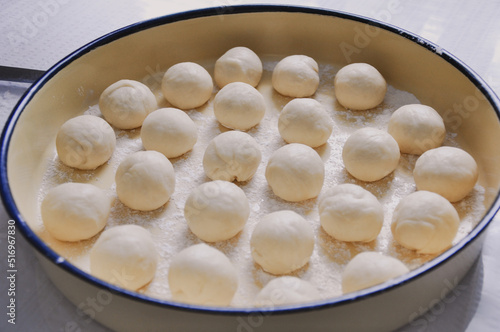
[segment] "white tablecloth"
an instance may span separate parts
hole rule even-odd
[[[152,17],[203,7],[224,6],[264,2],[239,0],[174,0],[170,1],[154,0],[90,0],[84,1],[54,0],[22,1],[3,1],[0,8],[0,65],[46,70],[64,56],[86,43],[104,34],[126,25]],[[470,0],[414,1],[392,0],[386,1],[364,0],[353,1],[345,0],[328,1],[324,0],[290,0],[265,2],[320,7],[349,12],[377,19],[408,30],[436,43],[458,57],[484,78],[487,83],[499,94],[500,88],[500,0]],[[500,220],[495,220],[489,229],[482,257],[446,302],[439,303],[426,315],[400,331],[500,331],[500,285],[497,281],[500,277],[500,261],[496,256],[500,251]],[[41,269],[30,247],[18,232],[17,237],[17,263],[18,269],[16,291],[17,310],[16,325],[8,324],[6,315],[7,295],[6,276],[2,277],[0,293],[0,306],[6,313],[0,312],[0,331],[109,331],[97,323],[85,317],[54,288]],[[27,85],[0,82],[0,122],[2,127],[13,107]],[[8,216],[0,206],[0,266],[6,275],[7,250],[6,235]]]

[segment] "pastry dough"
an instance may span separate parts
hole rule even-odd
[[[262,63],[259,57],[251,50],[248,47],[233,47],[225,53],[215,62],[214,73],[214,79],[217,85],[221,88],[230,83],[235,82],[243,82],[249,84],[255,88],[258,84],[262,76],[263,68]]]
[[[275,66],[272,75],[272,85],[276,91],[283,95],[291,97],[308,97],[313,95],[316,91],[319,85],[319,67],[316,61],[311,57],[304,55],[292,55],[284,58]]]
[[[321,295],[316,287],[307,281],[293,276],[282,276],[272,280],[263,287],[256,296],[254,301],[254,305],[260,307],[271,307],[295,304],[301,304],[315,301],[321,299]]]

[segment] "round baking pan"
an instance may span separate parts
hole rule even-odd
[[[326,330],[345,331],[388,331],[413,321],[427,308],[450,292],[480,255],[486,228],[500,206],[498,195],[500,184],[500,101],[483,80],[462,62],[441,48],[407,31],[363,17],[340,12],[298,7],[257,5],[253,6],[229,6],[192,11],[158,18],[131,25],[106,35],[84,46],[63,59],[31,86],[12,112],[2,135],[0,160],[2,200],[20,231],[34,248],[48,276],[67,298],[77,306],[96,298],[101,309],[86,313],[102,324],[118,331],[254,331]],[[478,163],[480,171],[479,183],[485,188],[484,206],[486,212],[475,228],[458,243],[440,255],[405,275],[371,288],[315,303],[274,308],[220,308],[189,305],[153,298],[108,284],[84,272],[65,260],[40,239],[29,226],[38,216],[37,194],[47,158],[47,150],[62,123],[96,102],[101,92],[110,84],[124,77],[141,80],[155,68],[165,68],[174,63],[184,61],[214,60],[228,49],[240,45],[247,46],[257,53],[278,55],[307,54],[316,59],[342,65],[354,62],[368,62],[380,70],[391,85],[414,94],[422,103],[440,110],[448,129],[456,133],[457,141],[471,153]]]

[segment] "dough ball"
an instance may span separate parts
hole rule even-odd
[[[246,47],[233,47],[224,54],[215,62],[214,77],[216,84],[221,88],[230,83],[235,82],[243,82],[249,84],[255,88],[258,84],[262,76],[263,68],[262,63],[260,59],[253,51]]]
[[[199,238],[208,242],[215,242],[230,239],[242,230],[249,216],[250,210],[249,203],[243,190],[231,182],[217,180],[210,182],[204,183],[192,191],[185,204],[184,213],[188,225],[191,231]]]
[[[450,247],[457,232],[460,220],[457,212],[451,203],[441,196],[435,193],[427,191],[417,191],[403,198],[397,206],[394,212],[391,226],[391,230],[394,238],[399,244],[409,249],[415,250],[419,253],[426,254],[433,254],[438,253]]]
[[[319,194],[322,188],[324,179],[324,165],[322,160],[315,150],[305,145],[297,143],[291,143],[280,148],[273,153],[270,158],[267,165],[265,175],[268,183],[275,195],[287,201],[296,202],[314,198]]]
[[[256,226],[251,236],[250,243],[252,256],[255,262],[259,264],[266,272],[277,275],[290,273],[302,267],[307,264],[312,254],[314,247],[314,236],[312,227],[302,216],[292,211],[284,210],[271,213],[264,216]]]
[[[452,202],[458,201],[464,198],[473,189],[478,178],[478,167],[473,157],[465,151],[458,148],[444,146],[437,148],[428,150],[417,159],[413,173],[415,182],[418,190],[425,190],[437,193]]]
[[[141,140],[146,150],[152,150],[157,151],[163,154],[168,158],[173,158],[178,157],[192,149],[197,140],[197,128],[195,124],[185,112],[175,108],[163,108],[150,113],[145,120],[141,129]]]
[[[271,307],[283,305],[298,304],[312,302],[321,299],[321,296],[316,287],[309,282],[293,276],[282,276],[272,280],[261,289],[254,300],[254,305],[262,307],[264,306]]]
[[[272,85],[276,91],[283,95],[291,97],[308,97],[313,95],[316,91],[319,85],[319,67],[316,61],[311,57],[303,55],[293,55],[285,57],[275,67],[272,74]]]
[[[398,165],[400,157],[400,152],[398,144],[391,135],[384,131],[373,128],[367,127],[355,131],[346,141],[343,148],[342,155],[343,161],[347,171],[353,176],[360,180],[370,182],[380,180],[395,170]]]
[[[78,241],[90,238],[102,230],[106,225],[111,205],[111,200],[106,195],[104,191],[93,185],[80,183],[65,183],[50,189],[42,202],[41,207],[41,216],[46,229],[52,236],[59,240],[66,241]]]
[[[347,109],[358,110],[365,110],[374,108],[380,104],[384,99],[387,89],[387,85],[384,78],[377,69],[370,65],[365,63],[353,63],[341,68],[337,73],[334,80],[335,95],[339,103]]]
[[[120,225],[105,230],[100,236],[90,251],[90,266],[91,274],[107,282],[124,288],[130,290],[136,290],[147,284],[154,278],[157,266],[158,256],[153,239],[149,231],[142,227],[135,225]]]
[[[211,97],[213,89],[213,83],[210,75],[204,67],[192,62],[183,62],[171,66],[166,72],[163,77],[161,87],[163,94],[167,101],[175,107],[183,109],[191,109],[199,107],[206,103]]]
[[[109,124],[104,120],[96,116],[87,115],[83,115],[71,119],[65,122],[59,130],[56,139],[56,148],[59,158],[65,165],[79,169],[86,170],[92,170],[103,164],[109,160],[114,151],[116,143],[115,133]]]
[[[238,279],[237,272],[228,258],[222,252],[203,243],[188,247],[175,255],[170,264],[168,275],[168,283],[173,296],[173,300],[186,303],[203,305],[226,306],[230,304],[238,286]]]
[[[214,99],[214,114],[217,120],[224,126],[231,129],[235,129],[245,131],[259,124],[265,114],[265,104],[264,99],[260,92],[250,85],[246,83],[238,82],[234,82],[226,85],[217,93]]]
[[[236,180],[240,182],[250,180],[256,172],[261,160],[261,154],[260,147],[253,137],[245,133],[238,131],[228,131],[217,136],[208,144],[203,159],[203,165],[206,175],[213,180],[219,180],[232,181]]]
[[[151,90],[145,85],[137,81],[131,80],[121,80],[106,88],[101,95],[99,101],[99,107],[105,119],[112,125],[119,129],[133,129],[141,126],[147,115],[158,108],[157,102],[155,97]]]
[[[343,293],[348,293],[364,289],[384,282],[405,274],[409,272],[409,269],[398,259],[376,252],[363,252],[356,255],[346,266],[342,274],[342,287]]]
[[[169,160],[161,153],[154,151],[140,151],[127,156],[120,164],[115,174],[116,188],[118,197],[122,203],[132,209],[144,211],[154,210],[165,204],[170,198],[175,188],[175,177],[173,167]]]
[[[331,236],[340,241],[352,241],[369,242],[375,239],[379,234],[383,224],[384,218],[383,207],[373,194],[359,186],[354,184],[341,184],[330,189],[322,195],[319,204],[320,223],[324,230]]]
[[[333,121],[322,105],[316,100],[309,98],[296,98],[287,103],[280,113],[278,124],[279,133],[284,140],[288,143],[301,143],[314,148],[326,143],[332,133],[333,127]]]
[[[414,154],[419,155],[428,150],[441,146],[446,134],[445,126],[442,118],[434,109],[428,106],[417,104],[411,104],[400,107],[393,113],[389,121],[388,128],[388,132],[397,142],[402,153]]]

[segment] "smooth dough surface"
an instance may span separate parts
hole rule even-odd
[[[314,236],[312,226],[300,215],[292,211],[286,210],[282,210],[265,215],[258,223],[254,229],[250,241],[251,253],[253,258],[266,272],[277,275],[286,274],[294,271],[304,266],[309,260],[312,254],[314,247]]]
[[[237,272],[228,258],[220,251],[204,243],[188,247],[175,255],[170,264],[168,275],[168,282],[174,301],[202,305],[225,306],[230,304],[238,286],[238,277]]]
[[[308,97],[313,95],[316,91],[319,85],[319,67],[316,61],[311,57],[304,55],[291,55],[282,59],[275,67],[272,74],[272,85],[276,91],[283,95],[291,97]]]
[[[335,95],[339,103],[347,109],[356,110],[365,110],[374,108],[380,104],[384,99],[387,89],[387,85],[384,78],[377,69],[370,65],[365,63],[354,63],[343,67],[337,73],[334,80]]]
[[[348,293],[364,289],[384,282],[405,274],[409,272],[409,269],[399,260],[393,257],[387,256],[377,252],[363,252],[356,255],[346,266],[342,274],[342,287],[343,293]]]
[[[324,179],[324,164],[320,156],[311,147],[297,143],[291,143],[280,148],[271,155],[266,168],[265,175],[268,183],[275,195],[287,201],[296,202],[314,198],[319,194],[322,188]]]
[[[241,182],[250,180],[257,170],[262,158],[260,147],[253,137],[246,133],[238,131],[228,131],[217,136],[209,143],[205,151],[203,159],[203,165],[205,173],[210,179],[214,180],[237,181]]]
[[[430,149],[437,148],[443,143],[446,133],[445,126],[443,120],[437,111],[428,106],[419,104],[405,105],[396,110],[391,116],[388,126],[388,133],[391,134],[398,144],[402,153],[414,154],[419,155]]]
[[[392,136],[386,132],[375,128],[366,127],[357,130],[347,139],[343,147],[342,156],[346,169],[351,175],[360,180],[370,182],[380,180],[394,171],[399,163],[400,155],[399,146]]]
[[[64,183],[51,189],[44,198],[41,205],[41,215],[45,227],[50,234],[59,240],[66,241],[78,241],[90,238],[102,230],[106,225],[111,206],[111,200],[102,189],[90,184],[76,183]]]
[[[161,153],[154,151],[140,151],[127,156],[120,164],[116,172],[115,178],[117,195],[122,203],[132,209],[144,211],[154,210],[165,204],[170,198],[175,188],[175,176],[173,167],[170,161]]]
[[[427,190],[437,193],[452,202],[458,201],[466,197],[473,189],[478,179],[478,166],[474,159],[470,154],[463,150],[455,147],[445,146],[428,150],[417,159],[413,173],[416,185],[418,190]]]
[[[101,95],[99,101],[99,107],[104,117],[110,124],[119,129],[133,129],[141,126],[147,115],[158,108],[157,102],[155,96],[147,86],[140,82],[132,80],[121,80],[107,87]]]
[[[295,98],[286,104],[279,115],[278,124],[279,133],[284,140],[288,143],[301,143],[314,148],[326,143],[332,133],[333,127],[333,121],[322,105],[317,101],[311,98]]]
[[[283,276],[274,279],[267,283],[259,292],[256,296],[254,301],[254,305],[260,307],[272,307],[284,305],[297,304],[312,302],[321,299],[321,295],[316,287],[307,281],[293,276]]]
[[[259,124],[265,114],[266,109],[264,99],[261,93],[249,84],[240,82],[235,82],[225,85],[216,95],[213,104],[215,118],[225,127],[245,131]]]
[[[259,57],[250,48],[239,46],[230,49],[225,53],[215,62],[214,73],[214,79],[217,85],[221,88],[230,83],[235,82],[243,82],[249,84],[255,88],[258,84],[262,76],[263,68],[262,63]]]
[[[56,148],[59,158],[65,165],[79,169],[86,170],[91,170],[100,166],[109,160],[115,149],[116,143],[116,139],[114,131],[108,123],[100,117],[89,115],[81,115],[66,121],[59,130],[56,137]]]
[[[401,245],[409,249],[415,250],[419,253],[426,254],[433,254],[441,252],[451,246],[453,240],[457,232],[460,220],[457,212],[451,203],[443,197],[435,193],[427,191],[417,191],[403,198],[399,203],[394,211],[391,229],[394,239]]]
[[[130,290],[136,290],[147,284],[154,278],[157,266],[158,256],[153,239],[149,231],[142,227],[135,225],[119,225],[105,230],[100,236],[90,251],[90,267],[92,275],[105,281]]]
[[[197,141],[197,127],[193,121],[184,111],[174,108],[163,108],[155,111],[148,115],[144,121],[141,131],[141,140],[146,150],[152,150],[157,151],[163,154],[168,158],[173,158],[178,157],[191,150]]]
[[[319,205],[320,223],[324,230],[331,236],[338,240],[345,241],[353,241],[368,242],[374,240],[379,234],[383,224],[384,218],[383,208],[381,204],[375,196],[367,190],[355,184],[341,184],[327,190],[321,197],[319,201]]]
[[[187,223],[191,231],[199,238],[208,242],[215,242],[229,239],[233,237],[242,230],[248,218],[250,211],[249,202],[243,190],[236,185],[230,182],[219,180],[204,183],[194,189],[188,197],[185,204],[184,213]]]
[[[207,70],[198,64],[191,62],[181,62],[170,67],[165,73],[162,79],[161,89],[167,101],[175,107],[182,109],[191,109],[199,107],[206,103],[211,97],[213,89],[213,84],[212,79]]]

